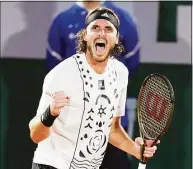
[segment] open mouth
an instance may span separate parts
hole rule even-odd
[[[105,49],[106,44],[102,42],[97,42],[95,45],[97,53],[98,52],[103,52]]]

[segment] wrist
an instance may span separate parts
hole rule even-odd
[[[50,107],[50,114],[53,116],[58,116],[60,112],[60,109],[56,108],[51,104],[49,107]]]
[[[58,116],[59,115],[52,115],[50,109],[50,105],[41,116],[41,121],[43,125],[47,127],[51,127],[55,120]]]
[[[54,117],[59,115],[59,114],[58,110],[54,110],[50,109],[50,114]]]
[[[132,153],[133,151],[132,155],[133,153],[133,157],[134,155],[137,159],[141,160],[141,148],[138,144],[134,143],[133,149]]]

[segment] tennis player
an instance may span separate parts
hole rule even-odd
[[[42,168],[47,169],[78,169],[82,168],[87,169],[98,169],[102,162],[108,142],[120,149],[134,156],[138,159],[141,159],[141,149],[142,139],[139,137],[133,142],[121,126],[120,117],[124,115],[128,80],[128,70],[123,64],[116,59],[123,51],[123,47],[120,43],[119,38],[119,28],[120,22],[118,17],[114,12],[107,8],[99,7],[89,13],[86,18],[86,28],[77,34],[77,53],[71,57],[67,58],[51,70],[44,79],[43,90],[36,116],[29,122],[30,134],[32,139],[38,146],[34,154],[32,169],[38,169]],[[143,155],[148,158],[152,157],[158,147],[154,146],[152,147],[146,147]],[[148,140],[148,145],[151,144],[152,140]]]
[[[68,9],[63,11],[56,16],[50,26],[48,34],[46,56],[46,63],[48,71],[67,58],[70,57],[76,53],[76,49],[75,48],[76,44],[76,40],[75,36],[78,32],[80,30],[85,28],[85,19],[88,13],[96,7],[101,6],[109,8],[113,10],[119,17],[120,22],[119,33],[121,37],[121,42],[124,47],[124,52],[119,56],[118,60],[122,62],[128,69],[129,73],[129,81],[135,73],[140,63],[140,54],[141,48],[139,44],[139,40],[137,28],[137,24],[132,16],[129,12],[124,10],[117,5],[111,1],[100,0],[96,1],[90,1],[85,0],[81,1],[77,1]],[[106,168],[115,169],[124,169],[127,165],[127,169],[131,169],[131,160],[125,152],[120,150],[112,145],[113,144],[108,143],[103,161],[99,169],[108,169]],[[129,109],[132,108],[126,106],[125,115],[121,117],[121,126],[130,134],[127,127],[133,124],[133,120],[129,118],[131,113]],[[133,130],[131,127],[129,130]]]

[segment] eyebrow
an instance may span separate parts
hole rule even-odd
[[[95,24],[94,26],[93,24],[91,28],[95,27],[99,27],[99,25]]]
[[[113,27],[111,26],[107,26],[104,28],[111,29],[113,30]]]
[[[110,29],[114,30],[113,29],[113,27],[111,26],[105,26],[105,28]],[[96,27],[100,27],[100,26],[96,24],[91,27],[91,28]]]

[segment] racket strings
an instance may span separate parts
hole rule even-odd
[[[168,88],[164,80],[158,77],[154,76],[149,79],[143,88],[141,95],[140,102],[139,110],[140,110],[139,114],[141,122],[143,126],[143,129],[146,135],[146,137],[150,138],[154,138],[161,134],[165,127],[166,127],[168,120],[170,117],[170,112],[171,106],[170,101],[171,103],[170,93]],[[164,112],[161,112],[162,106],[165,103],[165,105],[166,103]],[[164,102],[163,104],[163,99],[160,104],[160,102],[159,98],[164,98]],[[148,106],[148,111],[147,109]]]

